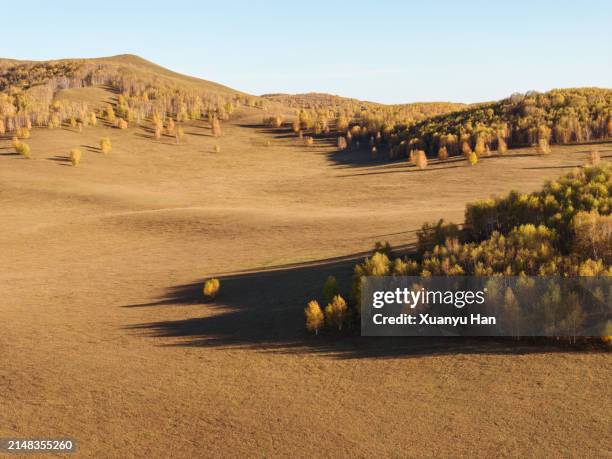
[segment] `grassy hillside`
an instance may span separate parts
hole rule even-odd
[[[91,119],[102,114],[100,106],[109,101],[119,116],[129,122],[139,122],[156,117],[164,121],[166,117],[172,117],[179,121],[213,115],[224,120],[239,104],[262,105],[262,100],[216,83],[176,73],[134,55],[120,55],[106,58],[86,59],[71,59],[39,62],[29,61],[0,60],[0,134],[34,126],[57,127],[72,120],[87,125]]]
[[[397,135],[389,140],[389,148],[395,146],[402,149],[406,154],[412,149],[421,149],[430,155],[437,155],[441,148],[445,147],[450,155],[457,155],[469,149],[474,149],[479,154],[499,148],[500,144],[514,147],[540,144],[543,148],[550,143],[563,144],[604,139],[612,137],[612,90],[600,88],[578,88],[574,89],[557,89],[544,93],[535,93],[517,94],[497,102],[482,104],[458,111],[430,118],[411,125],[397,126],[393,134]]]
[[[412,162],[416,157],[437,156],[443,160],[451,156],[475,154],[471,162],[476,162],[478,157],[494,150],[504,153],[505,149],[537,145],[539,153],[548,153],[550,144],[568,144],[604,140],[612,137],[612,90],[603,88],[575,88],[571,89],[557,89],[544,93],[515,94],[503,100],[469,105],[452,103],[420,103],[397,105],[385,105],[326,94],[313,93],[293,95],[281,94],[269,94],[262,97],[296,109],[299,113],[292,129],[298,134],[310,137],[337,135],[339,150],[358,150],[365,147],[371,150],[373,160],[382,153],[390,159],[410,157]]]
[[[321,118],[327,118],[329,121],[340,118],[363,124],[372,123],[378,121],[387,125],[394,125],[398,123],[408,123],[420,121],[426,118],[447,113],[465,108],[466,104],[447,102],[424,102],[404,104],[390,104],[390,105],[344,97],[323,93],[306,93],[304,94],[266,94],[261,97],[267,100],[277,102],[285,106],[294,108],[308,113],[308,117],[312,119]]]

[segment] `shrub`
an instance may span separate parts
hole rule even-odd
[[[308,331],[312,332],[314,331],[317,335],[319,330],[323,327],[325,321],[325,317],[323,312],[318,302],[312,299],[308,304],[304,311],[306,318],[306,327]]]
[[[472,151],[472,150],[468,142],[466,141],[465,140],[462,144],[461,151],[462,149],[462,154],[467,158]]]
[[[96,126],[97,124],[97,117],[95,113],[93,112],[92,111],[89,115],[89,122],[92,126]]]
[[[214,147],[214,152],[216,153],[220,153],[221,150],[219,145],[217,144],[215,144]]]
[[[341,136],[339,136],[337,140],[337,146],[338,150],[345,150],[347,147],[347,141],[345,137]]]
[[[19,142],[15,149],[16,149],[17,153],[27,158],[31,157],[30,156],[30,149],[29,145],[24,142]]]
[[[112,147],[110,139],[106,137],[102,138],[101,137],[99,144],[100,144],[100,148],[103,153],[106,154],[111,151]]]
[[[21,143],[18,137],[17,136],[13,136],[11,142],[12,147],[15,149],[17,149],[18,148],[20,143]]]
[[[211,299],[215,298],[218,293],[220,289],[220,283],[219,279],[215,278],[210,278],[212,279],[207,279],[204,283],[203,288],[203,292],[204,296]]]
[[[77,166],[80,164],[81,158],[81,153],[80,149],[76,148],[70,150],[70,160],[73,166]]]
[[[121,118],[120,117],[117,121],[117,127],[122,130],[124,130],[128,128],[128,122],[125,120]]]
[[[323,288],[323,296],[326,303],[330,303],[335,296],[339,294],[336,278],[332,274],[327,278]]]
[[[474,152],[470,152],[467,157],[468,161],[472,167],[473,166],[476,165],[478,161],[478,155]]]
[[[327,324],[331,327],[337,327],[340,331],[347,318],[348,307],[344,299],[340,295],[336,295],[329,304],[325,307],[325,317]]]
[[[448,152],[446,146],[443,146],[439,148],[438,155],[438,159],[441,161],[446,161],[444,160],[448,159]]]
[[[6,124],[5,126],[4,120],[0,119],[0,135],[4,135],[6,132]]]
[[[314,141],[313,137],[309,136],[305,136],[304,139],[305,144],[308,146],[312,146],[314,145]]]

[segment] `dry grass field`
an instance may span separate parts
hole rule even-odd
[[[507,341],[455,340],[388,340],[311,336],[304,330],[303,308],[331,272],[346,286],[353,262],[382,240],[409,250],[421,223],[442,217],[461,223],[466,202],[515,189],[529,191],[583,163],[591,145],[554,147],[551,156],[536,156],[532,149],[512,150],[505,157],[485,157],[473,168],[462,160],[430,165],[422,172],[404,162],[367,162],[368,152],[337,152],[333,143],[318,139],[312,148],[297,144],[289,130],[260,127],[262,110],[244,108],[223,126],[224,137],[215,139],[204,121],[188,122],[182,144],[167,136],[158,141],[142,128],[35,129],[30,140],[32,159],[15,156],[8,137],[0,139],[0,288],[0,437],[68,436],[75,439],[81,457],[372,457],[491,457],[611,457],[610,354],[597,350]],[[202,280],[215,274],[221,278],[221,292],[214,302],[206,302],[201,293]],[[83,154],[80,166],[72,168],[67,155],[76,146]],[[100,137],[110,137],[114,148],[106,156],[97,148]],[[597,145],[604,159],[612,156],[612,144]]]

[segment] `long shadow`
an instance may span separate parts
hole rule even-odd
[[[460,165],[436,167],[429,167],[425,169],[420,169],[406,165],[404,169],[390,170],[375,171],[341,175],[337,176],[341,178],[361,176],[376,175],[390,174],[403,173],[417,173],[432,172],[440,170],[457,168],[466,167],[465,165]]]
[[[67,156],[56,155],[56,156],[48,158],[47,159],[47,160],[56,162],[61,163],[71,163],[71,161],[69,157]]]
[[[572,169],[578,167],[582,167],[579,165],[574,165],[551,166],[546,166],[528,167],[521,168],[524,170],[543,170],[552,169],[550,170],[559,169]]]
[[[264,124],[252,124],[238,123],[237,126],[239,127],[251,129],[258,133],[268,135],[278,140],[285,139],[293,139],[298,140],[298,138],[289,125],[285,124],[278,128],[269,126]],[[320,145],[334,145],[336,137],[332,134],[325,134],[323,133],[315,136],[316,143]]]
[[[341,292],[349,292],[353,267],[365,254],[361,253],[343,257],[313,262],[287,265],[261,271],[237,273],[221,276],[221,293],[214,302],[206,302],[202,295],[202,280],[170,287],[164,296],[152,302],[125,305],[124,308],[147,308],[172,307],[199,308],[204,317],[132,324],[124,327],[132,332],[160,338],[168,338],[167,346],[186,346],[216,348],[238,347],[276,353],[317,353],[340,359],[383,358],[411,358],[429,355],[480,354],[519,354],[561,351],[566,352],[579,349],[544,341],[481,338],[388,338],[360,337],[358,328],[337,332],[327,331],[315,336],[305,332],[303,309],[309,299],[318,299],[321,303],[321,287],[329,274],[337,277]],[[413,246],[404,246],[397,253],[412,251]]]
[[[87,149],[87,151],[94,153],[100,153],[102,152],[101,148],[97,146],[88,145],[82,144],[84,145],[79,145],[83,148]]]
[[[329,154],[329,159],[332,164],[338,168],[370,168],[389,169],[407,166],[407,158],[403,157],[394,159],[389,159],[385,151],[379,151],[377,158],[372,158],[369,148],[363,147],[356,149],[353,145],[352,149],[335,151]],[[505,160],[513,158],[523,158],[540,156],[535,151],[532,153],[515,153],[513,148],[503,155],[494,152],[489,156],[481,155],[478,161]],[[433,158],[429,158],[429,166],[426,170],[432,169],[434,165],[445,163],[461,162],[465,162],[465,158],[461,155],[455,155],[442,162]],[[581,153],[587,153],[592,150],[586,150],[577,152],[569,152],[573,155]],[[599,149],[600,153],[607,152],[611,150],[605,150]],[[603,158],[607,157],[602,155]]]
[[[200,136],[203,137],[216,137],[209,133],[199,133],[192,131],[188,131],[190,132],[185,132],[186,135]]]

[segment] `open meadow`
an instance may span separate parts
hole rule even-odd
[[[553,145],[551,154],[537,155],[533,147],[511,149],[504,155],[483,156],[474,168],[462,157],[431,161],[422,171],[407,161],[372,160],[369,148],[339,151],[334,138],[317,137],[311,147],[298,142],[288,123],[277,128],[262,125],[263,110],[243,105],[223,125],[223,136],[213,137],[208,121],[184,121],[181,141],[135,124],[120,130],[107,125],[31,129],[29,160],[14,152],[9,132],[0,138],[0,280],[2,299],[0,314],[0,437],[65,436],[75,438],[79,453],[88,457],[195,457],[200,456],[369,457],[534,456],[605,457],[611,455],[610,355],[600,349],[507,340],[445,339],[366,339],[355,336],[311,335],[304,328],[304,306],[332,273],[347,287],[355,263],[371,251],[376,241],[386,241],[408,253],[413,251],[417,231],[423,223],[441,218],[462,223],[466,203],[517,189],[526,193],[586,162],[588,152],[597,148],[603,162],[612,157],[612,143]],[[90,99],[91,103],[115,102],[116,95],[102,87],[62,96]],[[204,300],[201,283],[213,275],[221,280],[221,293],[213,300]],[[82,154],[78,167],[71,167],[70,150],[78,147]],[[98,143],[102,137],[109,137],[113,149],[104,155]]]

